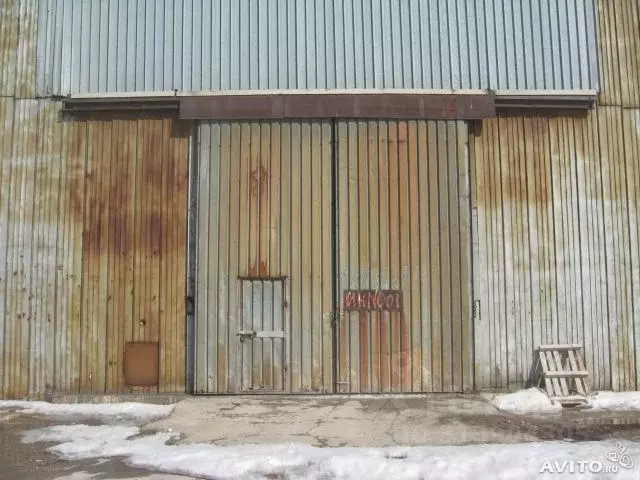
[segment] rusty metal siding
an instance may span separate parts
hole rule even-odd
[[[18,98],[36,98],[36,70],[39,61],[43,63],[44,58],[37,58],[39,35],[38,37],[39,5],[42,0],[1,0],[0,8],[0,96],[14,96]],[[46,9],[42,10],[43,19],[48,16]]]
[[[294,122],[290,123],[252,122],[204,123],[199,127],[199,157],[196,313],[196,392],[231,393],[243,390],[240,380],[244,371],[269,370],[269,359],[254,352],[257,364],[245,365],[238,334],[243,313],[241,307],[242,279],[285,277],[285,358],[288,368],[284,373],[284,389],[293,392],[328,392],[332,389],[331,336],[331,252],[330,248],[331,156],[331,128],[328,122]],[[258,377],[254,383],[258,390],[260,382]]]
[[[631,317],[632,321],[627,323],[633,337],[626,339],[632,349],[627,356],[630,360],[630,371],[634,366],[631,359],[635,357],[635,371],[636,377],[635,390],[640,389],[640,219],[640,109],[622,110],[622,133],[624,140],[624,148],[625,156],[623,173],[628,194],[627,209],[628,207],[630,256],[631,304],[632,308]],[[627,384],[630,390],[633,385],[633,377],[630,373]]]
[[[122,369],[125,341],[155,341],[160,343],[160,391],[184,392],[184,301],[187,181],[188,177],[187,133],[174,130],[171,120],[96,121],[60,123],[60,103],[43,100],[2,100],[0,108],[0,152],[0,326],[2,378],[0,397],[40,397],[50,392],[125,392]]]
[[[471,144],[474,174],[477,245],[474,252],[475,294],[481,305],[481,313],[475,324],[476,341],[476,384],[478,388],[515,388],[524,385],[533,360],[533,349],[544,343],[579,343],[584,345],[587,366],[595,389],[635,390],[638,386],[638,332],[640,317],[637,302],[640,286],[638,274],[638,186],[640,121],[637,111],[603,106],[585,118],[513,118],[485,122],[482,132]]]
[[[599,88],[595,0],[494,0],[485,2],[409,0],[305,0],[223,0],[216,2],[197,0],[141,0],[135,3],[122,0],[41,0],[38,35],[38,95],[102,92],[309,89],[441,89],[563,90]]]
[[[171,120],[140,120],[135,121],[93,121],[86,124],[87,139],[83,211],[82,266],[82,281],[81,318],[94,318],[95,322],[81,323],[81,390],[93,391],[116,390],[123,388],[122,363],[125,341],[160,342],[160,391],[184,390],[184,304],[186,243],[187,141],[185,135],[174,131]]]
[[[339,366],[338,391],[357,393],[380,392],[454,392],[472,389],[473,381],[470,323],[471,319],[471,290],[469,220],[468,136],[466,124],[453,122],[398,121],[374,121],[370,122],[340,122],[337,127],[337,195],[338,213],[337,254],[339,293],[348,290],[398,290],[402,292],[402,312],[341,312],[337,361]]]
[[[5,358],[5,344],[11,342],[12,338],[7,339],[5,324],[7,308],[7,277],[9,270],[6,260],[8,241],[8,225],[10,184],[11,180],[10,173],[10,163],[7,159],[11,159],[14,106],[14,100],[10,98],[0,98],[0,200],[0,320],[2,327],[0,331],[0,352],[3,356],[0,366],[0,393],[5,391],[12,377],[9,373],[9,363]]]
[[[14,79],[18,39],[18,4],[13,0],[2,0],[0,6],[2,13],[0,16],[0,96],[13,96],[15,91],[15,84]]]
[[[640,252],[638,242],[638,201],[640,149],[640,45],[637,32],[640,27],[640,9],[636,0],[598,1],[600,72],[603,89],[599,99],[600,107],[585,119],[557,118],[504,119],[485,122],[481,135],[472,141],[472,158],[476,237],[474,241],[474,275],[476,298],[480,303],[480,317],[475,321],[476,363],[476,385],[480,388],[513,388],[521,386],[526,380],[535,346],[543,342],[574,341],[584,344],[587,363],[595,389],[635,390],[640,387],[640,305]]]
[[[600,72],[602,87],[599,100],[600,105],[619,106],[627,108],[640,108],[640,37],[638,33],[640,29],[640,6],[636,0],[619,0],[615,1],[599,0],[598,5],[600,36],[600,49],[601,67]]]
[[[52,299],[53,276],[55,272],[55,256],[51,248],[55,241],[56,230],[49,217],[56,204],[50,201],[49,194],[58,176],[55,158],[43,154],[46,146],[51,114],[56,105],[47,105],[36,100],[22,100],[5,103],[14,111],[5,111],[5,126],[10,121],[10,149],[2,159],[3,164],[1,205],[3,233],[6,237],[5,248],[0,257],[5,272],[3,329],[4,333],[3,370],[3,394],[13,396],[22,396],[44,387],[47,371],[45,361],[49,344],[46,340],[51,333],[53,324],[49,322],[54,305]],[[40,195],[33,195],[34,191],[40,191]]]

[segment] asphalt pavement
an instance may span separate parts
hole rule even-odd
[[[22,434],[26,431],[33,429],[41,428],[62,423],[47,417],[15,412],[0,412],[0,480],[114,480],[118,479],[141,480],[189,480],[187,477],[154,473],[146,470],[130,467],[120,459],[114,458],[94,460],[72,461],[61,459],[45,450],[53,444],[41,443],[25,444],[21,443]]]

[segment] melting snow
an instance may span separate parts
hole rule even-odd
[[[171,414],[173,407],[132,403],[104,404],[55,405],[42,402],[24,402],[0,401],[0,409],[20,408],[27,412],[75,418],[87,417],[104,419],[109,425],[94,426],[80,425],[61,425],[30,431],[24,435],[23,442],[55,442],[50,451],[64,458],[75,460],[120,457],[133,466],[168,473],[215,479],[260,479],[264,478],[315,479],[466,479],[490,478],[509,479],[535,479],[546,475],[550,478],[586,478],[637,479],[640,466],[640,442],[617,443],[613,441],[591,442],[545,442],[505,445],[488,445],[369,448],[319,448],[301,444],[219,446],[212,444],[174,445],[166,444],[177,436],[170,432],[142,435],[139,427],[125,424],[122,419],[143,423]],[[558,411],[561,407],[551,405],[545,393],[535,388],[510,394],[494,396],[492,403],[499,409],[520,413]],[[591,399],[592,408],[599,410],[640,410],[640,392],[621,393],[603,392]]]
[[[526,390],[522,390],[514,393],[495,395],[491,401],[494,406],[500,410],[518,414],[537,413],[556,413],[562,411],[563,407],[557,404],[552,405],[546,393],[537,388],[531,388]],[[589,411],[612,411],[627,412],[640,411],[640,392],[600,392],[588,398],[588,403]]]
[[[45,402],[17,401],[0,401],[0,410],[17,408],[26,413],[34,413],[58,417],[74,417],[95,418],[107,423],[127,421],[135,423],[147,423],[170,415],[175,405],[156,405],[137,403],[90,404],[53,404]]]
[[[216,479],[257,479],[279,477],[290,479],[385,479],[468,479],[489,478],[512,479],[535,479],[546,473],[552,473],[551,478],[598,478],[637,479],[640,465],[630,466],[629,459],[640,458],[640,443],[617,444],[613,442],[548,442],[507,445],[476,445],[457,447],[397,447],[378,449],[354,448],[320,448],[299,444],[247,445],[226,447],[209,444],[171,445],[165,443],[173,437],[169,432],[140,437],[138,427],[66,425],[46,428],[28,432],[24,438],[25,442],[47,441],[60,443],[48,450],[67,459],[86,459],[122,456],[131,465],[168,473],[192,475],[198,477]],[[611,452],[620,452],[621,446],[625,451],[625,467],[621,466],[622,452],[612,457]]]

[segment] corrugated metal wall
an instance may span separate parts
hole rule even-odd
[[[523,385],[533,360],[533,350],[539,343],[573,341],[585,345],[585,357],[595,389],[635,390],[640,388],[640,247],[639,195],[640,182],[640,5],[637,0],[603,1],[598,2],[602,86],[598,109],[585,118],[514,118],[485,122],[481,135],[472,141],[472,160],[475,216],[474,257],[475,296],[481,302],[480,315],[475,324],[476,360],[476,387],[481,388],[515,388]]]
[[[0,96],[9,96],[19,98],[32,98],[36,96],[36,73],[38,62],[37,54],[38,50],[39,32],[37,28],[39,0],[0,0]]]
[[[242,279],[278,279],[285,276],[285,362],[288,367],[281,389],[294,392],[327,392],[332,390],[332,355],[331,316],[332,308],[331,255],[331,124],[326,122],[294,123],[253,122],[249,123],[205,123],[199,129],[199,174],[196,342],[196,391],[208,393],[240,392],[243,388],[242,376],[251,375],[251,389],[258,390],[266,377],[270,378],[273,358],[266,354],[259,343],[252,343],[252,355],[244,351],[251,340],[242,343],[238,335],[242,320]],[[245,318],[245,329],[250,329]]]
[[[475,294],[481,305],[480,315],[475,324],[476,360],[476,385],[480,388],[519,388],[527,378],[533,361],[534,348],[544,343],[579,343],[584,345],[587,368],[595,389],[635,390],[640,379],[640,288],[640,209],[640,112],[604,106],[584,119],[558,118],[513,118],[485,122],[481,135],[473,140],[472,151],[475,184],[474,207],[477,234],[474,254]]]
[[[640,34],[640,2],[636,0],[599,0],[598,5],[598,15],[600,34],[601,81],[602,85],[599,101],[600,105],[616,105],[628,108],[640,108]]]
[[[123,392],[123,357],[125,341],[160,341],[160,391],[184,391],[184,295],[186,244],[186,217],[188,166],[187,135],[173,129],[170,120],[97,121],[60,123],[60,104],[51,101],[0,99],[0,253],[0,397],[42,396],[51,392]]]
[[[39,0],[38,35],[38,95],[96,92],[178,91],[260,89],[402,88],[594,89],[598,88],[596,18],[594,0],[488,0],[480,3],[473,0],[372,0],[237,0],[136,0],[92,0],[80,2],[72,0]]]
[[[463,122],[381,121],[339,123],[337,129],[337,190],[338,220],[337,246],[339,293],[348,290],[398,290],[402,292],[402,312],[345,312],[341,315],[338,348],[339,376],[338,392],[447,392],[469,390],[473,386],[471,311],[469,164],[467,127]]]
[[[160,391],[184,390],[183,292],[184,248],[186,204],[186,169],[187,139],[166,137],[170,124],[147,120],[66,124],[56,122],[60,105],[42,100],[18,100],[68,92],[264,88],[594,88],[598,86],[595,25],[600,27],[601,107],[586,119],[512,118],[486,122],[482,134],[471,141],[474,196],[474,275],[477,300],[475,384],[479,389],[521,386],[537,342],[572,338],[584,343],[595,388],[638,389],[640,339],[638,221],[640,103],[639,8],[637,0],[604,1],[542,0],[467,2],[385,1],[269,2],[225,0],[217,4],[195,0],[149,1],[0,0],[0,361],[0,395],[7,396],[41,395],[45,391],[116,391],[120,389],[123,339],[159,339],[163,343]],[[319,336],[300,328],[299,372],[286,380],[299,391],[329,389],[325,329]],[[174,158],[160,173],[168,188],[165,196],[142,179],[157,176],[157,166],[146,153]],[[199,381],[207,391],[232,391],[230,381],[207,371]],[[315,332],[329,320],[323,297],[298,306],[301,312],[322,311],[326,318],[313,317]],[[223,345],[207,340],[212,349],[207,358],[230,362]],[[208,339],[229,334],[208,321]],[[315,349],[320,340],[322,352],[305,364],[303,353]],[[374,371],[365,370],[364,389],[374,386]],[[113,197],[130,205],[124,212],[111,207]],[[402,378],[415,380],[416,367],[410,373],[400,368]],[[302,262],[315,244],[298,251]],[[109,158],[121,167],[106,172]],[[171,163],[177,183],[170,183]]]

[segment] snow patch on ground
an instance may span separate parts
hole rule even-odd
[[[356,448],[320,448],[299,444],[251,445],[227,447],[210,444],[166,445],[173,435],[168,433],[140,436],[138,427],[68,425],[50,427],[29,432],[23,437],[26,442],[45,441],[61,442],[48,450],[67,459],[88,459],[121,456],[132,466],[152,469],[156,471],[214,479],[257,479],[279,477],[290,479],[382,479],[466,479],[489,478],[512,479],[538,479],[546,461],[554,467],[552,478],[598,478],[637,479],[639,464],[632,468],[624,468],[607,458],[608,453],[621,447],[612,441],[596,442],[550,442],[507,445],[490,445],[410,447],[397,447],[376,449]],[[618,473],[607,475],[602,472],[578,471],[581,460],[618,468]],[[640,458],[640,443],[627,443],[624,447],[630,458]],[[561,475],[557,470],[564,465],[565,471]],[[575,472],[570,474],[570,464]]]
[[[166,417],[173,411],[175,405],[159,405],[135,403],[91,404],[53,404],[45,402],[21,401],[0,401],[0,410],[19,409],[23,412],[47,415],[56,417],[89,418],[95,418],[107,423],[129,421],[139,424],[146,423]]]
[[[530,389],[522,390],[514,393],[495,395],[490,402],[498,409],[504,411],[518,414],[539,413],[558,413],[564,408],[558,404],[553,405],[545,392],[535,387]],[[604,391],[596,394],[588,398],[588,403],[589,411],[610,411],[627,412],[640,411],[640,392],[614,392]]]
[[[53,480],[116,480],[114,479],[105,478],[103,474],[91,474],[87,472],[74,472],[73,474],[52,479]],[[127,480],[185,480],[187,477],[169,475],[161,474],[151,474],[147,476],[135,477],[127,477]]]
[[[531,388],[529,389],[520,391],[513,393],[497,395],[493,398],[491,402],[497,409],[508,412],[521,414],[534,413],[559,413],[563,408],[560,404],[552,405],[550,400],[546,394],[537,388]]]
[[[597,394],[597,395],[589,399],[589,404],[592,408],[592,411],[640,411],[640,392],[616,392],[604,391]]]

